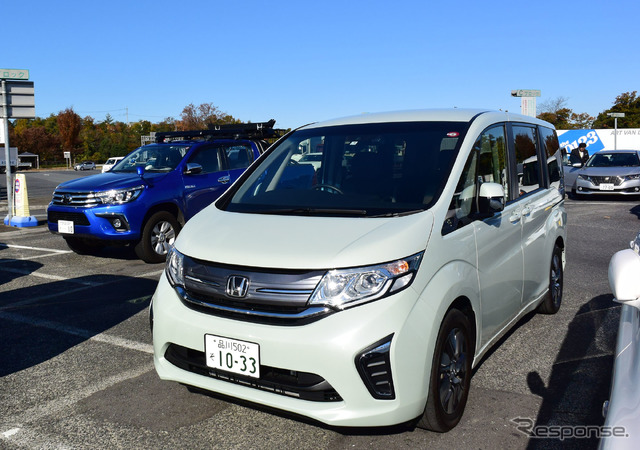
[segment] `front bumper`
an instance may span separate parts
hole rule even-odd
[[[298,326],[279,326],[253,323],[223,318],[195,311],[184,305],[163,274],[152,300],[154,360],[156,369],[161,379],[179,382],[308,417],[333,426],[380,426],[393,425],[409,421],[421,415],[425,406],[433,347],[429,331],[434,326],[428,322],[435,315],[426,310],[425,302],[416,302],[417,294],[411,287],[389,297],[333,314],[310,324]],[[176,349],[185,355],[190,352],[196,361],[204,351],[206,333],[260,344],[261,377],[263,367],[293,374],[311,374],[326,381],[330,388],[324,401],[302,395],[273,391],[261,386],[243,384],[241,380],[225,380],[207,373],[207,369],[186,369],[183,364],[173,364],[169,360],[176,362]],[[389,359],[394,389],[393,399],[375,399],[358,370],[357,361],[362,352],[391,335]]]
[[[603,189],[601,184],[595,183],[591,181],[578,178],[576,181],[576,186],[575,193],[583,195],[640,195],[640,180],[634,180],[624,181],[617,183],[613,183],[613,189]]]
[[[47,209],[47,219],[48,227],[51,232],[59,233],[58,220],[72,221],[74,225],[74,234],[60,233],[66,236],[72,236],[111,241],[133,241],[140,238],[140,233],[142,218],[135,214],[132,208],[126,208],[122,206],[109,206],[88,208],[63,206],[50,204]]]

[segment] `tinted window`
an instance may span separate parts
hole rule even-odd
[[[539,130],[542,143],[546,156],[548,177],[551,187],[560,188],[560,182],[562,175],[561,171],[562,159],[562,155],[557,136],[554,130],[540,126]]]
[[[237,145],[229,146],[225,147],[225,151],[227,159],[229,165],[229,169],[240,169],[248,167],[253,161],[253,152],[249,144],[244,144],[242,145]]]
[[[514,144],[516,161],[518,174],[518,192],[520,196],[536,190],[540,187],[540,171],[536,144],[537,140],[536,135],[536,128],[532,127],[515,125],[513,128]]]
[[[295,132],[273,149],[231,198],[227,208],[236,211],[276,213],[280,214],[361,215],[373,216],[418,211],[429,207],[438,197],[450,172],[452,164],[468,123],[411,122],[370,124],[315,128]],[[321,161],[300,162],[300,152],[311,148],[322,154]]]
[[[202,174],[217,172],[221,170],[220,167],[221,167],[219,151],[218,147],[201,147],[194,152],[194,154],[190,156],[189,162],[199,164],[202,168]]]

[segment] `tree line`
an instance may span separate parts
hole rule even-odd
[[[45,166],[64,162],[64,151],[70,152],[73,160],[90,160],[102,162],[113,156],[124,156],[141,145],[141,137],[149,135],[153,132],[207,129],[212,125],[238,123],[239,120],[222,111],[212,103],[204,103],[197,106],[190,104],[185,107],[177,120],[170,117],[154,124],[146,120],[130,123],[115,121],[108,113],[104,121],[98,121],[89,116],[82,118],[71,107],[45,118],[27,119],[18,119],[9,123],[9,137],[11,145],[19,148],[19,153],[28,152],[39,155],[41,164]],[[619,94],[610,108],[593,117],[586,113],[576,113],[568,107],[568,99],[564,97],[549,100],[540,104],[538,117],[551,123],[558,129],[614,128],[614,118],[607,116],[611,112],[624,112],[626,117],[618,119],[618,128],[640,128],[640,98],[635,91]]]
[[[113,156],[124,156],[141,145],[141,137],[149,135],[154,132],[207,129],[212,125],[236,123],[240,122],[211,103],[205,103],[197,106],[190,104],[185,107],[177,120],[171,117],[155,123],[146,120],[130,123],[115,121],[108,113],[104,121],[96,121],[92,116],[80,117],[71,107],[45,118],[19,119],[9,122],[9,139],[11,147],[18,147],[20,153],[27,152],[39,155],[41,166],[54,165],[64,163],[64,152],[70,152],[72,161],[89,160],[103,162]]]

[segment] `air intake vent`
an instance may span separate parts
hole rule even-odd
[[[390,335],[366,349],[356,358],[355,363],[359,373],[368,390],[374,398],[390,400],[395,399],[395,394],[391,370],[390,357],[390,348],[393,335]]]

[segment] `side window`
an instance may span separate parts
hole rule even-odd
[[[220,161],[218,147],[204,147],[197,150],[191,157],[188,162],[192,163],[196,163],[202,166],[202,174],[212,173],[220,171],[221,164]]]
[[[513,130],[515,154],[518,176],[518,195],[522,196],[538,189],[541,184],[540,167],[537,154],[536,137],[536,128],[534,127],[513,125]]]
[[[250,145],[232,145],[234,146],[225,147],[225,151],[229,166],[229,169],[240,169],[248,167],[253,161],[253,153]]]
[[[505,193],[505,203],[509,195],[509,182],[507,172],[507,160],[505,130],[503,124],[486,130],[478,137],[468,158],[455,190],[446,219],[443,225],[442,234],[447,234],[468,224],[473,220],[473,214],[477,212],[477,195],[481,184],[487,182],[499,183],[503,186]]]
[[[543,127],[539,127],[539,130],[542,144],[546,155],[548,179],[551,187],[559,189],[561,185],[562,169],[561,169],[563,158],[556,132],[551,129]]]

